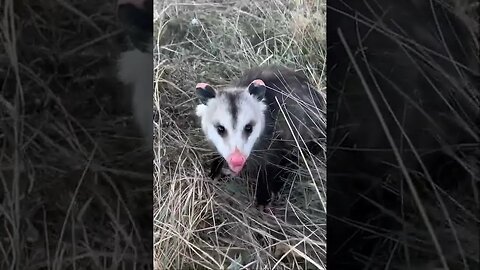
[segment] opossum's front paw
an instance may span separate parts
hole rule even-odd
[[[271,192],[269,191],[267,179],[262,177],[258,179],[257,186],[256,195],[255,193],[256,205],[258,209],[264,210],[266,206],[270,205],[271,197]]]
[[[273,212],[276,208],[277,205],[278,207],[278,203],[280,200],[280,193],[278,192],[272,192],[270,198],[266,204],[257,204],[259,210],[268,213]]]
[[[264,213],[268,213],[269,211],[270,206],[268,205],[258,205],[257,203],[257,208],[260,212]]]
[[[223,173],[224,167],[223,169],[224,164],[223,159],[220,157],[215,157],[212,161],[210,165],[210,170],[209,177],[214,180],[218,180],[219,179],[223,176],[224,172]]]
[[[271,198],[268,193],[257,193],[256,200],[256,205],[258,209],[262,211],[269,207],[270,207],[271,199]]]
[[[212,178],[214,180],[218,180],[223,177],[225,176],[232,177],[236,176],[232,171],[226,168],[221,168],[221,170],[217,171],[212,171],[210,174],[210,178]]]
[[[217,171],[211,170],[209,174],[208,175],[209,178],[213,180],[218,180],[220,179],[222,175],[221,172]]]
[[[279,202],[280,198],[280,192],[278,191],[274,192],[272,192],[271,195],[270,203],[271,205],[275,205]]]
[[[236,174],[229,169],[227,168],[222,168],[221,172],[223,176],[225,176],[234,177],[238,175]]]

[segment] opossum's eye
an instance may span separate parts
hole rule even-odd
[[[223,137],[224,136],[226,132],[225,128],[221,125],[217,125],[216,128],[219,135]]]
[[[245,133],[249,134],[248,135],[252,133],[253,128],[252,124],[248,123],[250,124],[245,125],[244,129]]]

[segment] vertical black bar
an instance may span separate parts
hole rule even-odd
[[[479,269],[479,260],[479,110],[478,23],[475,11],[475,1],[375,1],[371,0],[349,1],[332,1],[327,1],[327,77],[327,109],[328,241],[327,263],[329,269],[432,269],[437,266],[446,269]]]
[[[152,42],[152,1],[55,1],[27,1],[1,0],[0,5],[0,199],[0,269],[153,269],[152,240],[152,223],[153,182],[151,129],[143,128],[144,133],[138,131],[140,127],[151,126],[152,118],[152,46],[142,46]],[[132,57],[124,67],[123,77],[118,73],[122,66],[119,62],[122,54],[136,49],[140,58]],[[139,116],[132,99],[144,105],[144,115]],[[143,96],[136,96],[135,81],[145,82],[141,92]],[[139,71],[146,70],[150,72],[142,75]],[[137,120],[146,118],[146,124]],[[129,76],[133,81],[124,80]]]

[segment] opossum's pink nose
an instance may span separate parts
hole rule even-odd
[[[230,162],[232,166],[243,166],[245,162],[245,158],[240,154],[235,154],[230,157]]]
[[[243,168],[245,164],[246,160],[246,157],[237,149],[235,149],[235,150],[229,157],[228,163],[230,168],[233,172],[238,174]]]

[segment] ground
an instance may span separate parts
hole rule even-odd
[[[183,1],[155,2],[155,93],[154,101],[156,109],[155,170],[154,243],[156,269],[228,269],[240,269],[240,264],[255,269],[325,269],[326,241],[326,186],[324,156],[307,157],[308,162],[289,179],[273,212],[262,213],[254,205],[253,187],[246,180],[229,178],[213,181],[208,178],[208,154],[212,152],[200,131],[194,111],[197,102],[194,93],[196,82],[207,82],[213,85],[225,85],[248,68],[266,64],[283,64],[298,70],[303,70],[319,91],[325,93],[325,1],[313,1],[255,0],[251,1]]]

